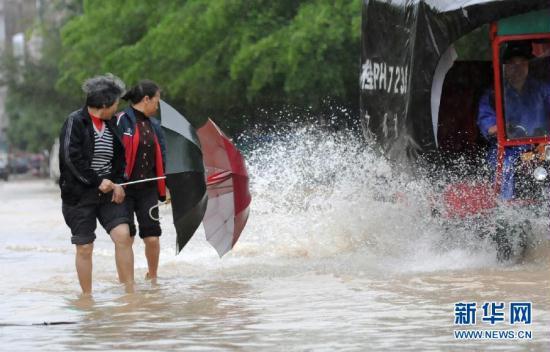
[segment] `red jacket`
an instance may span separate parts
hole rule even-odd
[[[136,122],[136,118],[132,108],[130,107],[117,114],[117,126],[122,134],[122,140],[124,145],[126,162],[125,175],[126,179],[130,178],[135,164],[140,138],[139,128]],[[155,169],[157,177],[165,176],[164,171],[165,150],[164,135],[157,119],[150,118],[152,128],[154,132],[155,150],[155,158],[156,162]],[[157,185],[159,196],[163,200],[166,196],[166,184],[164,179],[157,180]]]

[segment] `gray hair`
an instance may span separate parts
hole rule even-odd
[[[95,108],[103,108],[112,106],[125,92],[125,85],[122,80],[113,74],[107,73],[108,74],[93,77],[88,79],[83,83],[82,88],[86,96],[86,105]]]

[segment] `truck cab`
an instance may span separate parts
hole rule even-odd
[[[506,156],[516,150],[519,158],[512,166],[519,179],[514,182],[515,194],[529,196],[529,192],[524,192],[521,186],[528,187],[532,178],[540,182],[546,180],[547,170],[546,160],[550,160],[550,93],[550,10],[541,10],[507,18],[491,24],[490,36],[493,59],[494,94],[496,118],[497,164],[495,182],[495,191],[501,194],[506,181]]]

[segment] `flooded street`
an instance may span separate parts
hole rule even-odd
[[[263,352],[550,352],[550,0],[305,0],[301,1],[183,0],[0,0],[0,352],[146,351]]]
[[[235,249],[220,260],[212,247],[206,242],[201,228],[179,255],[175,256],[175,233],[169,208],[162,208],[161,261],[157,285],[145,280],[146,263],[141,240],[137,239],[135,245],[137,292],[128,295],[117,282],[113,244],[102,228],[98,229],[94,252],[94,297],[89,300],[78,299],[79,288],[74,267],[74,249],[70,242],[70,233],[63,220],[58,188],[49,180],[8,181],[0,183],[0,267],[2,280],[0,295],[0,346],[7,351],[53,350],[228,351],[459,351],[548,351],[550,344],[550,255],[544,235],[522,264],[504,265],[497,263],[493,247],[481,245],[470,248],[443,244],[446,240],[441,227],[418,216],[425,210],[415,206],[385,201],[372,193],[381,187],[374,180],[390,170],[367,154],[362,155],[364,163],[347,169],[343,166],[363,152],[335,139],[325,138],[322,146],[304,141],[283,150],[272,144],[268,158],[261,150],[248,156],[254,194],[249,222]],[[481,321],[483,302],[532,302],[532,324],[511,326],[506,321],[493,325]],[[464,328],[531,330],[531,340],[456,340],[453,330]],[[454,326],[456,302],[477,302],[477,326]],[[357,171],[370,169],[365,180],[357,183]],[[42,322],[65,322],[70,324],[43,326]],[[344,170],[336,179],[331,170]],[[303,156],[289,160],[288,153]],[[416,192],[413,184],[405,192]],[[458,236],[461,230],[453,228],[452,233]]]

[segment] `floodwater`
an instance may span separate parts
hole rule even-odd
[[[247,154],[253,197],[250,221],[234,250],[220,260],[200,229],[179,255],[175,256],[175,237],[169,208],[161,209],[163,231],[160,276],[156,285],[145,280],[146,265],[141,240],[135,240],[137,292],[128,295],[117,281],[112,242],[100,227],[94,250],[94,299],[80,299],[70,235],[62,216],[58,188],[49,180],[18,180],[0,184],[0,350],[13,351],[133,350],[140,351],[381,351],[549,351],[550,345],[550,266],[548,243],[548,224],[543,218],[533,230],[534,239],[525,260],[516,264],[499,264],[492,244],[478,238],[467,224],[446,224],[430,216],[427,182],[404,180],[350,135],[328,134],[305,129],[284,138],[277,138]],[[532,324],[482,321],[484,302],[532,302]],[[462,329],[531,331],[531,339],[495,340],[457,340],[452,331]],[[459,302],[477,303],[477,324],[468,326],[455,325],[455,306]],[[44,322],[69,324],[39,325]]]

